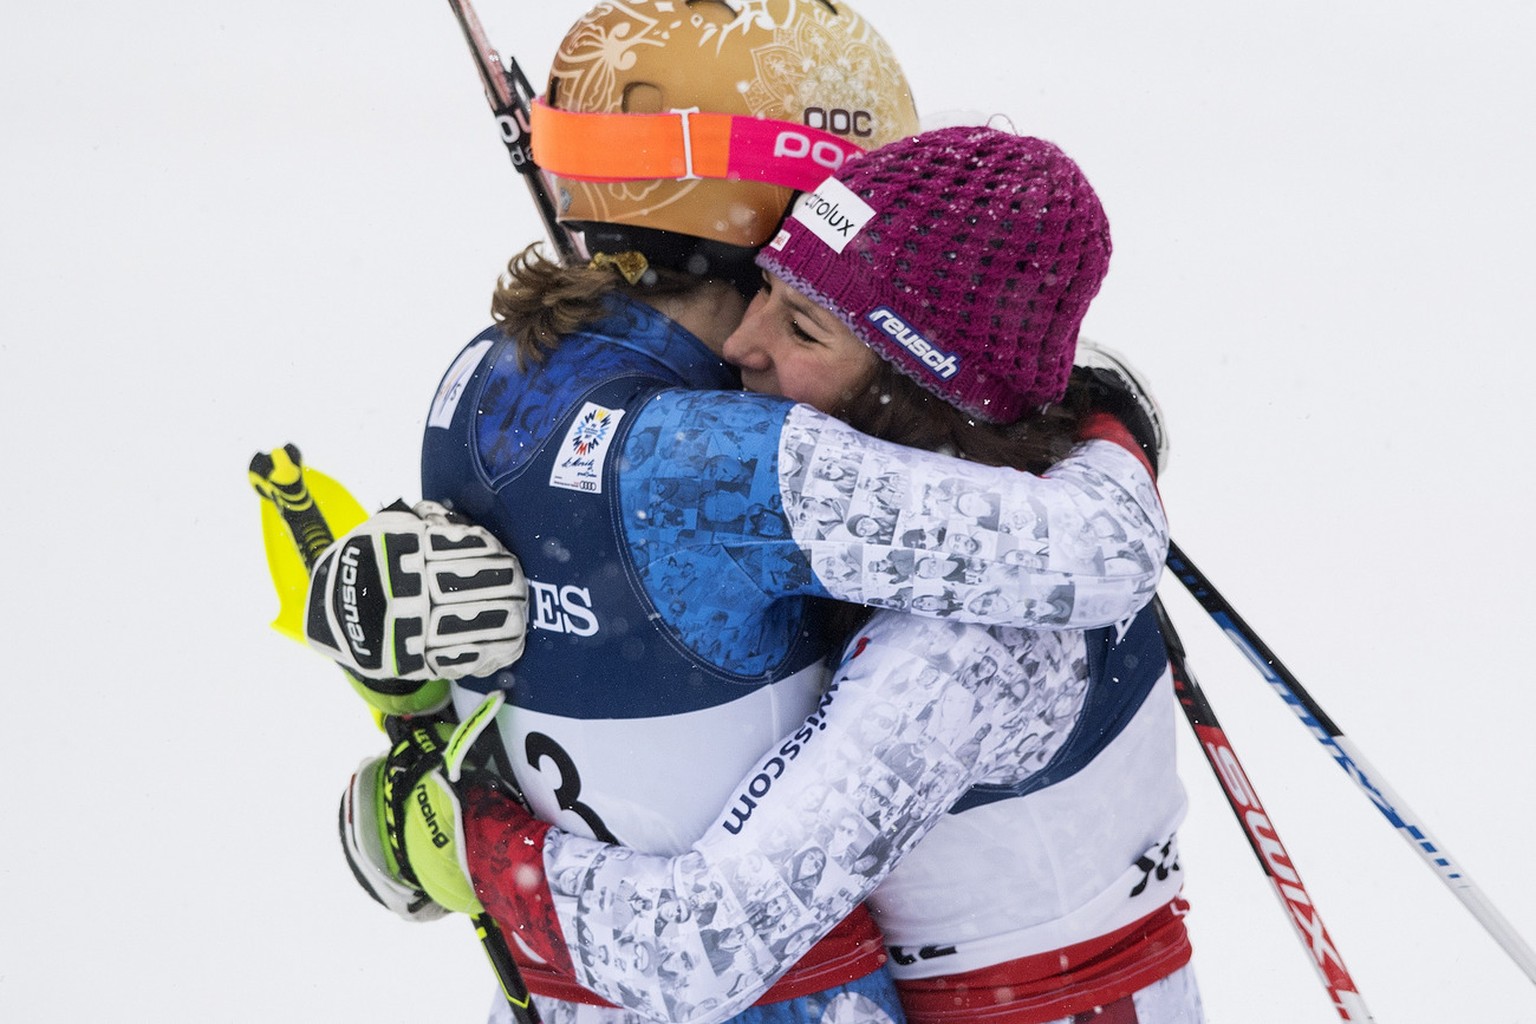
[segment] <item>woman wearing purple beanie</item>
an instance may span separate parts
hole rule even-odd
[[[466,793],[475,885],[488,910],[536,953],[556,959],[568,948],[599,991],[657,991],[695,1008],[690,1020],[716,1020],[727,1007],[682,997],[731,977],[731,1006],[760,992],[861,900],[873,909],[890,951],[908,1019],[919,1024],[1197,1024],[1203,1019],[1190,961],[1176,834],[1186,803],[1175,769],[1173,696],[1165,651],[1150,608],[1109,629],[1048,631],[968,625],[867,608],[848,611],[851,640],[819,710],[763,759],[703,838],[678,857],[650,856],[548,827],[496,793]],[[1077,165],[1051,143],[983,128],[949,128],[905,139],[851,162],[801,200],[759,259],[765,285],[724,350],[749,387],[807,402],[864,432],[909,446],[950,451],[976,463],[1043,473],[1080,445],[1118,444],[1152,469],[1157,444],[1136,445],[1118,419],[1090,412],[1085,380],[1071,372],[1081,321],[1106,272],[1111,246],[1106,214]],[[1050,557],[1041,520],[976,501],[976,488],[934,486],[920,512],[904,511],[891,529],[963,532],[978,566]],[[692,965],[637,984],[633,971],[581,947],[614,928],[591,917],[592,893],[624,886],[662,904],[692,908],[663,920],[644,910],[628,923]],[[968,559],[957,553],[952,573],[923,573],[897,556],[871,559],[864,544],[862,601],[873,606],[952,600],[945,583]],[[831,429],[784,441],[782,457],[809,464],[838,459],[848,439]],[[1128,458],[1090,482],[1103,503],[1121,503],[1147,480]],[[841,499],[853,514],[878,507],[869,469]],[[1091,538],[1100,507],[1085,498],[1079,530]],[[637,999],[637,1015],[663,1020],[666,1006]],[[809,855],[821,868],[813,877],[796,869]]]

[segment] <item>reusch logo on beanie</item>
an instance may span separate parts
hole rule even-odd
[[[1065,392],[1082,320],[1107,271],[1111,250],[1109,224],[1096,194],[1074,161],[1050,142],[976,126],[941,129],[903,139],[851,160],[798,204],[777,238],[757,255],[758,264],[833,313],[879,355],[928,390],[978,418],[995,423],[1013,423],[1031,409],[1060,400]]]
[[[943,351],[888,307],[881,306],[865,315],[865,319],[892,337],[926,369],[939,379],[947,381],[956,375],[960,369],[959,358],[956,354]]]

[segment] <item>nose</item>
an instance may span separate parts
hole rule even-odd
[[[764,292],[760,291],[749,304],[741,322],[726,340],[722,350],[723,358],[735,366],[748,371],[761,372],[769,368],[771,361],[763,329],[763,316],[768,300]]]

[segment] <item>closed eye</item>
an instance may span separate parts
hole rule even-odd
[[[787,288],[784,299],[784,312],[789,332],[794,338],[802,343],[825,347],[827,343],[824,336],[825,330],[817,321],[814,308],[807,309],[794,291]],[[761,276],[760,295],[767,298],[771,297],[774,291],[774,276],[765,270]],[[801,324],[801,317],[808,319],[816,329],[817,333],[806,330]]]
[[[792,333],[795,337],[803,342],[811,344],[820,345],[824,343],[821,340],[808,333],[802,328],[797,320],[790,318],[790,328]]]

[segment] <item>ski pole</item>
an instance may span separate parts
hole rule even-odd
[[[258,495],[274,505],[291,533],[295,545],[304,561],[306,570],[313,570],[314,564],[336,538],[308,486],[300,450],[291,443],[271,453],[258,452],[249,463],[249,478]],[[489,913],[471,914],[471,921],[517,1024],[541,1024],[541,1020],[500,928]]]
[[[1155,596],[1152,603],[1165,639],[1177,699],[1265,875],[1271,883],[1300,941],[1309,955],[1341,1019],[1348,1022],[1374,1021],[1277,831],[1259,799],[1209,701],[1188,666],[1186,650],[1161,600]]]
[[[252,459],[249,468],[250,479],[259,496],[273,504],[291,533],[294,544],[304,562],[306,570],[311,570],[320,556],[334,541],[333,533],[310,492],[303,471],[301,453],[296,446],[289,444],[280,449],[289,466],[280,466],[273,453],[258,452]]]
[[[1536,954],[1422,822],[1364,758],[1353,743],[1292,674],[1176,544],[1170,544],[1167,564],[1183,585],[1240,650],[1339,765],[1438,876],[1445,883],[1530,980],[1536,983]]]
[[[543,173],[534,162],[531,146],[529,109],[536,94],[515,58],[502,58],[489,42],[469,0],[448,0],[477,67],[487,98],[514,167],[524,179],[542,222],[563,263],[569,264],[580,258],[570,233],[559,224]]]

